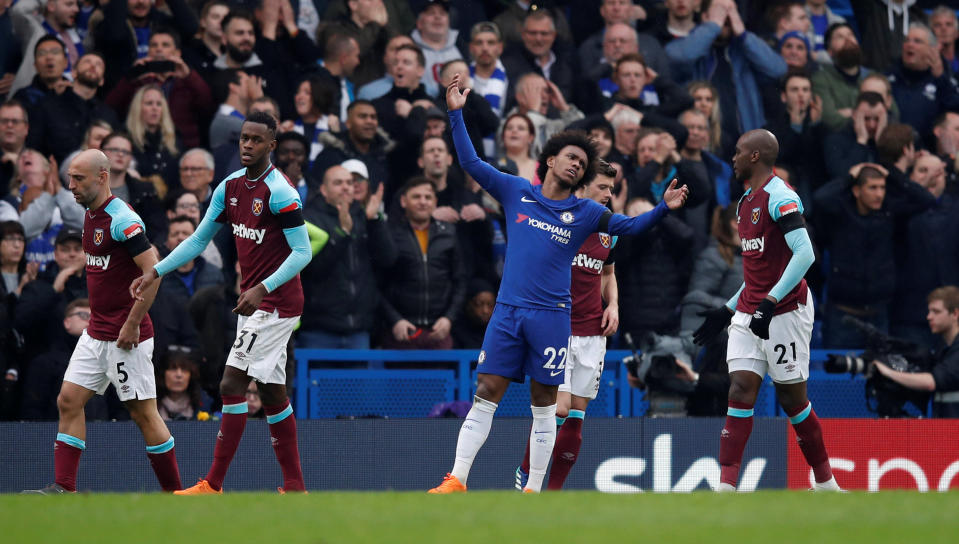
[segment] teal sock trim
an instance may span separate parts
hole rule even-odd
[[[282,411],[274,415],[267,415],[266,419],[269,424],[274,424],[279,422],[283,420],[293,414],[293,410],[291,405],[287,405],[287,407]]]
[[[812,410],[811,402],[809,402],[804,410],[798,414],[789,418],[790,423],[794,425],[801,423],[803,421],[811,414]]]
[[[247,402],[242,402],[242,403],[230,405],[224,405],[222,409],[222,413],[227,414],[244,414],[248,413],[248,406]]]
[[[81,450],[85,450],[85,441],[67,434],[63,433],[58,433],[56,439],[58,441],[63,442],[71,446]]]
[[[174,448],[174,438],[171,436],[168,440],[161,444],[152,446],[147,446],[145,451],[149,454],[160,454],[168,452]]]
[[[729,407],[727,410],[727,415],[732,417],[745,418],[753,417],[754,413],[754,409],[741,409]]]
[[[579,410],[569,410],[568,417],[567,415],[568,418],[583,419],[585,418],[585,411]]]
[[[556,426],[559,427],[563,425],[566,419],[567,418],[556,416]]]

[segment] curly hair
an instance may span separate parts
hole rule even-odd
[[[548,169],[547,160],[559,154],[561,150],[567,146],[574,146],[583,150],[587,157],[585,170],[581,179],[573,188],[573,191],[591,182],[597,171],[598,152],[589,137],[585,132],[577,130],[568,130],[556,134],[547,141],[538,157],[537,176],[541,181],[545,181]]]

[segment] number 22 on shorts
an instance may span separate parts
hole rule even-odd
[[[543,351],[544,356],[548,357],[548,361],[543,366],[543,368],[550,370],[550,376],[556,376],[565,371],[565,363],[567,355],[567,347],[563,347],[558,350],[553,347],[548,347]],[[553,363],[558,356],[560,359],[557,365]]]

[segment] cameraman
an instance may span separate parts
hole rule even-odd
[[[907,373],[894,370],[880,361],[873,361],[874,366],[882,375],[907,388],[923,391],[935,392],[932,417],[945,418],[959,418],[959,343],[956,338],[959,334],[959,288],[952,286],[944,286],[934,290],[927,296],[928,308],[927,320],[932,333],[940,335],[947,346],[937,354],[935,364],[930,372]]]

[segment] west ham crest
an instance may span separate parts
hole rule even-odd
[[[759,221],[760,217],[761,208],[757,207],[752,209],[751,214],[751,222],[756,225]]]
[[[263,210],[263,206],[264,204],[262,199],[258,198],[254,198],[252,205],[252,213],[256,216],[260,216]]]
[[[563,223],[569,224],[573,222],[575,218],[573,214],[568,211],[566,211],[561,213],[560,218]]]
[[[102,244],[104,237],[104,230],[101,228],[96,228],[93,237],[93,241],[96,246],[100,246]]]
[[[611,236],[607,233],[599,233],[599,240],[603,247],[607,249],[611,248]]]

